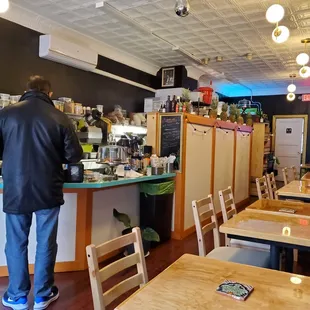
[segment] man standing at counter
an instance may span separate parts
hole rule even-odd
[[[34,310],[45,309],[60,296],[58,290],[54,283],[54,269],[57,251],[57,231],[60,206],[64,204],[63,193],[64,174],[62,167],[62,163],[75,163],[81,160],[82,154],[82,149],[69,118],[55,108],[50,98],[52,94],[50,82],[39,76],[32,76],[28,83],[28,90],[22,97],[19,103],[3,109],[0,113],[0,150],[3,160],[2,174],[4,183],[3,200],[3,210],[6,214],[6,236],[7,240],[5,250],[9,274],[9,286],[2,299],[3,306],[18,310],[29,309],[27,298],[31,285],[28,268],[28,237],[34,213],[36,217],[37,244],[35,261],[34,294],[35,299]]]

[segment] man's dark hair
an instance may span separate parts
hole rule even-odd
[[[31,91],[39,91],[48,94],[51,92],[51,83],[43,77],[41,76],[36,75],[30,77],[28,82],[27,85],[27,89]]]

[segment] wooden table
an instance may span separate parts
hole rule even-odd
[[[270,245],[271,265],[271,269],[279,270],[280,264],[280,248],[288,249],[289,256],[290,258],[287,267],[287,271],[292,270],[292,249],[297,249],[305,251],[310,251],[310,219],[282,214],[280,215],[264,212],[254,212],[246,210],[236,215],[224,224],[220,226],[220,232],[227,234],[229,238],[237,239],[268,244]]]
[[[310,187],[307,187],[305,181],[293,181],[286,185],[278,190],[277,189],[277,194],[280,200],[281,199],[289,199],[298,200],[306,202],[310,202]]]
[[[310,172],[307,172],[306,175],[305,173],[301,179],[303,181],[309,181],[310,179]]]
[[[300,167],[300,172],[302,177],[304,174],[303,172],[306,171],[306,172],[310,170],[310,164],[301,164]]]
[[[310,204],[302,202],[294,201],[275,200],[261,199],[263,200],[258,200],[246,208],[247,211],[277,215],[282,216],[291,216],[295,217],[309,219],[310,221]],[[283,208],[287,208],[295,210],[296,212],[292,214],[290,213],[286,213],[278,211]]]
[[[267,310],[302,309],[310,309],[310,278],[302,276],[266,269],[260,268],[185,254],[167,269],[117,307],[116,310],[204,310],[220,309],[227,310],[237,309],[240,310],[246,309],[250,310],[254,309]],[[232,280],[251,285],[254,287],[254,291],[245,302],[235,300],[229,297],[216,293],[216,288],[225,280]]]

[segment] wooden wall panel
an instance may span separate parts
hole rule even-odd
[[[234,140],[235,132],[232,130],[225,130],[218,128],[216,130],[215,153],[214,176],[214,190],[213,192],[215,208],[218,213],[221,209],[220,207],[218,191],[226,188],[233,185],[233,176],[234,154]]]
[[[236,155],[236,162],[235,183],[235,187],[234,192],[235,198],[235,202],[238,203],[248,198],[249,196],[249,174],[250,170],[249,163],[250,152],[251,142],[251,138],[249,133],[237,132]]]
[[[196,132],[190,124],[187,124],[186,150],[185,179],[185,185],[184,228],[185,230],[194,226],[194,222],[192,208],[192,201],[196,199],[200,199],[205,197],[210,194],[211,184],[212,141],[213,131],[213,127],[209,127],[198,125],[194,125]],[[206,134],[203,133],[204,130]]]

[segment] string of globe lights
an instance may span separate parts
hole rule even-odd
[[[272,34],[272,38],[274,42],[279,43],[283,43],[287,41],[290,35],[290,33],[289,29],[285,26],[279,26],[279,22],[284,18],[285,12],[284,7],[279,4],[274,4],[269,7],[266,13],[266,17],[267,21],[273,24],[276,24],[276,28],[273,30]]]
[[[294,79],[296,78],[296,74],[290,74],[291,83],[292,84],[288,85],[287,90],[288,90],[287,99],[289,101],[294,101],[296,97],[295,93],[297,88],[296,89],[296,85],[294,83]]]

